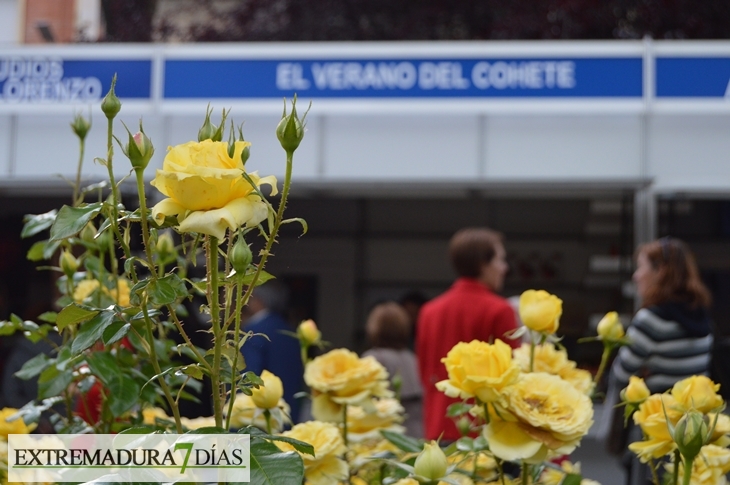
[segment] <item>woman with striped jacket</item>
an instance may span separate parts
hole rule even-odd
[[[627,332],[630,344],[621,348],[612,367],[613,386],[619,389],[626,387],[632,374],[642,377],[652,393],[659,393],[669,390],[677,382],[693,375],[709,375],[713,340],[709,310],[711,299],[710,293],[701,281],[695,258],[686,244],[678,239],[666,237],[640,246],[637,251],[637,264],[633,279],[642,307],[635,315]],[[635,484],[644,483],[645,472],[638,470],[636,459],[629,468],[628,483]],[[629,432],[629,442],[641,438],[641,431],[637,428]]]

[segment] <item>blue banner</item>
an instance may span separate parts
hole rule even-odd
[[[656,61],[656,97],[725,97],[730,81],[730,57],[696,57],[692,58],[678,57],[658,57]]]
[[[224,98],[278,98],[296,93],[300,96],[312,98],[585,98],[618,97],[639,98],[643,96],[642,57],[616,57],[608,58],[459,59],[384,59],[264,60],[178,59],[165,61],[164,98],[170,100]]]
[[[91,102],[100,100],[109,90],[113,76],[117,73],[118,81],[115,92],[122,99],[130,99],[149,100],[151,96],[151,82],[152,63],[150,59],[132,60],[97,60],[93,59],[75,60],[67,60],[53,56],[30,56],[0,56],[0,102],[33,104],[43,103]]]

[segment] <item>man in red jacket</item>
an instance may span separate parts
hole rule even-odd
[[[457,342],[469,342],[475,339],[490,343],[499,338],[514,348],[520,347],[520,340],[507,338],[505,334],[517,328],[517,321],[513,310],[509,303],[494,292],[501,290],[508,267],[501,234],[485,228],[467,228],[459,231],[452,237],[449,247],[449,257],[458,277],[449,290],[424,305],[419,315],[417,342],[417,352],[420,376],[424,391],[424,430],[426,439],[456,440],[461,436],[452,420],[446,416],[447,407],[458,400],[446,396],[435,388],[435,383],[448,378],[446,368],[441,361]]]

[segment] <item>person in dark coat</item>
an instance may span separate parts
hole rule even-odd
[[[256,288],[253,292],[248,304],[248,313],[251,315],[244,326],[244,330],[256,334],[244,343],[242,351],[246,366],[245,371],[253,371],[259,376],[264,369],[278,376],[282,381],[284,392],[283,397],[291,409],[291,417],[294,424],[299,420],[300,402],[293,396],[304,389],[303,370],[298,339],[289,334],[295,330],[285,318],[287,302],[287,291],[276,282],[270,282]]]

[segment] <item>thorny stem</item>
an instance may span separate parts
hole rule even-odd
[[[73,197],[73,206],[76,207],[80,204],[81,201],[79,196],[81,179],[82,167],[85,149],[85,139],[81,138],[79,143],[80,147],[79,151],[80,151],[75,182],[74,186]]]
[[[236,289],[236,305],[235,316],[234,339],[236,350],[233,363],[233,372],[231,372],[231,388],[225,429],[230,429],[230,422],[234,403],[236,395],[236,373],[238,358],[240,353],[239,344],[240,336],[241,316],[243,309],[242,288],[243,286],[242,275],[237,278]],[[268,425],[269,414],[266,414],[267,418],[267,427]]]
[[[215,423],[217,427],[222,427],[223,422],[222,417],[221,386],[219,372],[221,361],[222,349],[225,339],[221,334],[220,315],[219,288],[218,247],[218,239],[214,236],[207,235],[206,238],[206,248],[207,270],[208,274],[207,283],[207,295],[210,306],[211,323],[214,340],[213,357],[213,371],[211,375],[213,395],[213,403]]]
[[[143,302],[142,307],[147,334],[149,341],[149,349],[151,361],[156,374],[159,375],[158,380],[175,419],[176,428],[178,433],[182,433],[182,427],[180,416],[179,409],[164,378],[161,374],[162,373],[154,344],[153,325],[147,309],[146,302]],[[139,200],[143,242],[147,259],[151,265],[154,265],[147,220],[147,210],[144,186],[144,181],[143,170],[135,170]],[[152,279],[156,281],[158,276],[153,269],[150,273]]]

